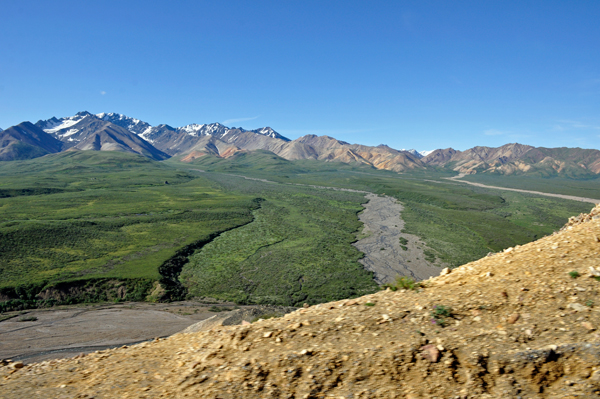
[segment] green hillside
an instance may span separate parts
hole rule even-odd
[[[226,193],[208,180],[194,176],[140,156],[114,152],[71,152],[47,156],[31,161],[0,164],[0,232],[0,288],[28,284],[51,283],[94,278],[159,278],[158,267],[180,248],[214,233],[252,221],[251,211],[257,206],[248,195]]]

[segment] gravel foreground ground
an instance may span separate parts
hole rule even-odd
[[[279,318],[241,326],[214,326],[212,330],[173,336],[132,346],[97,352],[86,356],[27,365],[12,363],[0,367],[0,398],[176,398],[191,397],[214,398],[556,398],[579,398],[598,397],[600,393],[600,281],[593,277],[600,274],[600,205],[590,214],[575,218],[560,232],[521,247],[516,247],[471,263],[424,282],[424,289],[417,291],[384,291],[363,297],[304,308]]]

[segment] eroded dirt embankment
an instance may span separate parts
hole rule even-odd
[[[10,364],[0,368],[0,393],[3,398],[43,397],[48,398],[120,398],[193,397],[229,399],[240,398],[541,398],[591,398],[600,396],[600,307],[598,303],[600,266],[600,205],[593,215],[569,220],[570,226],[555,235],[481,259],[426,281],[422,291],[385,291],[359,298],[318,305],[296,311],[283,317],[243,326],[216,327],[211,331],[175,335],[166,339],[95,353],[81,358],[30,365]]]

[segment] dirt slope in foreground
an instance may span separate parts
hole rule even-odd
[[[96,353],[80,358],[28,365],[21,368],[16,364],[0,367],[0,396],[6,398],[145,398],[167,397],[238,398],[376,398],[537,397],[546,398],[597,397],[600,392],[600,281],[590,277],[590,267],[600,267],[600,206],[587,221],[570,226],[554,235],[463,266],[445,275],[427,281],[424,291],[384,291],[360,298],[319,305],[299,310],[284,317],[245,326],[220,327],[199,333],[175,335],[167,339]],[[568,274],[576,270],[582,275],[574,279]],[[437,307],[438,318],[431,316]]]

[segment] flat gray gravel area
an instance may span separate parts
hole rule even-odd
[[[206,305],[199,305],[192,302],[166,304],[132,303],[109,305],[71,306],[58,309],[48,309],[32,310],[22,315],[0,322],[0,359],[22,360],[27,363],[37,362],[48,359],[68,357],[116,346],[120,346],[174,334],[197,322],[210,317],[216,314],[208,311]],[[36,321],[19,321],[21,318],[36,317]]]
[[[365,209],[359,216],[359,220],[365,225],[361,236],[366,236],[353,244],[357,249],[365,254],[364,258],[359,261],[366,269],[375,272],[375,282],[382,284],[394,281],[397,276],[413,277],[416,281],[439,275],[444,265],[433,265],[425,260],[423,251],[425,244],[416,236],[401,232],[404,226],[404,222],[400,217],[403,207],[395,198],[385,196],[381,197],[370,193],[365,196],[369,200],[365,205]],[[400,237],[404,237],[408,241],[407,250],[403,250],[400,245]]]

